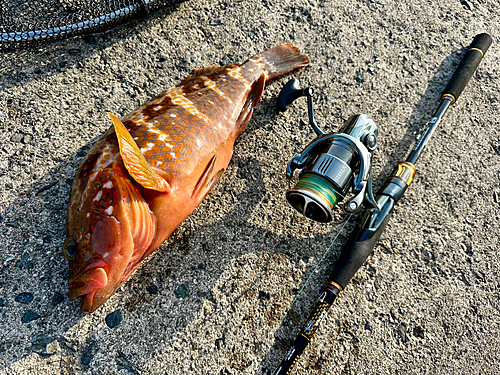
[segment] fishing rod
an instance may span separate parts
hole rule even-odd
[[[372,252],[388,222],[394,207],[406,191],[415,174],[415,164],[450,106],[455,103],[472,76],[492,42],[492,38],[487,34],[479,34],[474,39],[441,96],[440,104],[407,157],[396,165],[374,198],[371,189],[371,153],[377,146],[377,131],[376,126],[368,115],[352,116],[337,133],[326,135],[315,124],[312,106],[313,89],[300,89],[296,80],[290,81],[283,89],[278,99],[278,109],[283,112],[292,102],[300,97],[305,96],[308,100],[309,122],[318,136],[302,153],[295,156],[290,162],[287,168],[287,176],[292,177],[294,169],[301,169],[298,182],[294,188],[287,191],[286,195],[289,202],[295,209],[310,219],[321,222],[335,222],[334,215],[337,207],[349,191],[353,191],[355,196],[341,206],[340,221],[345,220],[350,214],[359,210],[362,202],[368,207],[358,227],[351,236],[341,253],[317,302],[304,327],[273,375],[288,375],[315,333],[330,307],[343,289]]]

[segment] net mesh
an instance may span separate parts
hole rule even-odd
[[[28,0],[0,0],[0,50],[13,49],[34,41],[43,41],[90,32],[100,31],[115,25],[133,16],[143,15],[166,6],[173,1],[165,0]]]

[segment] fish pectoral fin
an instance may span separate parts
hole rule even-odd
[[[243,130],[246,126],[250,120],[252,116],[254,108],[260,100],[262,96],[264,90],[266,79],[266,75],[263,71],[258,80],[254,84],[252,90],[246,100],[241,111],[236,124],[237,129]]]
[[[159,175],[147,161],[131,135],[124,125],[115,115],[108,113],[113,123],[118,142],[121,157],[127,170],[134,180],[145,188],[161,192],[168,193],[172,191],[171,187],[167,181]]]
[[[209,181],[210,176],[212,175],[217,157],[216,153],[211,159],[208,164],[203,173],[197,182],[191,194],[191,199],[192,197],[195,201],[196,200],[202,196],[207,192],[204,188],[207,184]]]
[[[215,174],[213,176],[207,183],[207,185],[206,185],[208,190],[211,190],[214,185],[219,182],[223,175],[226,169],[222,168]]]

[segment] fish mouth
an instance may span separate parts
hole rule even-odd
[[[89,270],[76,276],[69,280],[68,285],[70,290],[68,296],[71,299],[81,296],[85,296],[82,303],[86,303],[93,302],[94,297],[97,292],[107,286],[108,282],[108,278],[105,270],[101,267],[97,267]]]

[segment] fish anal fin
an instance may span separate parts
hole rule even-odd
[[[263,71],[258,80],[254,84],[252,90],[246,100],[241,111],[237,121],[236,122],[236,127],[240,132],[244,130],[251,118],[253,113],[254,108],[260,100],[262,96],[264,89],[266,81],[266,75]]]
[[[206,191],[205,187],[206,187],[213,172],[214,168],[217,158],[217,153],[211,159],[208,164],[192,191],[191,196],[194,200],[198,200],[199,198],[203,196]]]
[[[147,161],[129,132],[121,121],[115,115],[108,113],[113,123],[118,142],[121,157],[122,157],[125,167],[135,181],[145,188],[165,193],[171,192],[171,187],[167,181],[159,175]]]

